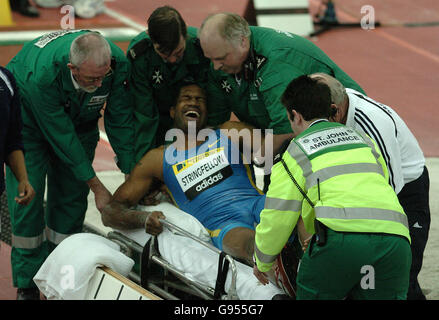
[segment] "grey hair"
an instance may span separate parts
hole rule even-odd
[[[240,43],[242,37],[246,38],[250,38],[251,32],[248,22],[243,18],[239,15],[234,13],[226,13],[228,12],[219,14],[223,16],[222,22],[218,24],[218,32],[221,37],[234,45],[236,45]],[[213,14],[207,17],[203,22],[199,30],[200,35],[207,21],[218,14]]]
[[[329,87],[331,95],[332,103],[333,103],[338,106],[342,105],[347,98],[347,94],[345,88],[341,82],[335,78],[327,74],[323,73],[315,73],[311,75],[312,78],[317,80],[318,82],[326,84]]]
[[[84,62],[91,59],[98,67],[108,64],[111,59],[111,50],[110,46],[108,42],[100,33],[96,32],[89,32],[78,36],[80,37],[75,38],[71,45],[69,57],[72,64],[78,67]]]

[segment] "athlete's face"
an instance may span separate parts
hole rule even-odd
[[[188,132],[189,122],[193,122],[196,126],[196,129],[199,130],[205,127],[207,122],[207,112],[206,97],[204,92],[199,86],[195,85],[189,85],[182,88],[177,99],[176,106],[171,109],[171,116],[174,120],[174,124],[176,128],[180,129],[187,133]]]

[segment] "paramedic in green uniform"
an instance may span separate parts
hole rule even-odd
[[[273,146],[274,154],[286,139],[292,139],[291,128],[288,121],[287,114],[280,101],[280,97],[290,81],[300,75],[321,72],[327,73],[335,77],[347,87],[363,92],[359,85],[354,81],[342,70],[321,50],[311,42],[299,36],[286,32],[260,27],[249,26],[246,20],[236,14],[230,13],[219,13],[207,17],[202,24],[199,31],[200,43],[206,57],[212,61],[213,68],[220,71],[215,73],[214,81],[218,87],[222,89],[227,98],[232,111],[239,119],[260,129],[272,129],[274,136]]]
[[[27,208],[16,204],[14,192],[8,192],[8,204],[11,215],[12,233],[12,249],[11,256],[13,285],[18,288],[18,298],[40,297],[32,279],[51,250],[65,238],[74,233],[81,232],[87,207],[87,198],[90,188],[94,194],[96,206],[100,211],[110,200],[111,194],[97,177],[92,164],[99,137],[98,120],[105,105],[104,124],[111,145],[117,156],[117,165],[123,173],[129,174],[134,164],[134,145],[133,112],[127,88],[127,81],[129,74],[129,64],[122,50],[96,32],[63,30],[44,35],[26,44],[7,66],[16,78],[20,93],[24,126],[22,133],[29,179],[38,194]],[[8,190],[17,190],[17,182],[12,172],[8,169],[6,180]],[[45,209],[42,207],[47,177],[47,201]]]
[[[287,110],[292,128],[297,135],[290,143],[280,160],[273,166],[271,180],[260,222],[256,228],[254,275],[264,283],[268,282],[264,273],[268,271],[289,237],[299,218],[302,217],[306,230],[314,235],[303,256],[299,267],[297,279],[297,299],[342,299],[348,296],[355,299],[406,299],[411,261],[410,237],[407,218],[393,189],[388,182],[387,167],[376,143],[366,135],[341,124],[328,122],[328,118],[332,115],[330,90],[327,85],[303,75],[291,81],[281,99]]]
[[[132,73],[130,83],[130,88],[134,100],[136,131],[136,160],[140,160],[148,150],[164,144],[166,131],[172,128],[173,122],[169,115],[169,110],[177,99],[178,91],[182,84],[195,82],[207,84],[210,70],[210,61],[204,56],[196,36],[198,30],[193,27],[187,27],[185,22],[177,10],[169,6],[165,6],[155,9],[148,20],[148,30],[140,33],[130,43],[127,54],[132,66]],[[208,124],[213,125],[218,125],[230,119],[230,112],[222,106],[217,109],[215,104],[221,104],[222,91],[218,90],[219,95],[213,98],[214,93],[205,86],[208,95],[209,105],[209,117]]]

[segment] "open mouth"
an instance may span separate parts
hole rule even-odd
[[[186,111],[184,114],[185,117],[191,120],[198,120],[196,119],[200,118],[200,113],[198,111],[192,110],[188,110],[190,111]]]

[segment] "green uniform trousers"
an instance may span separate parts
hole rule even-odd
[[[327,243],[323,246],[319,246],[315,243],[310,244],[303,256],[299,268],[297,280],[297,299],[307,300],[314,299],[343,299],[347,297],[351,299],[388,300],[399,299],[406,299],[409,282],[409,275],[411,263],[411,253],[409,241],[398,236],[383,234],[349,233],[336,232],[327,228]]]
[[[8,193],[8,204],[11,218],[12,236],[11,262],[13,283],[14,287],[23,288],[35,287],[33,278],[50,252],[64,239],[71,234],[81,232],[88,203],[87,199],[89,188],[86,182],[77,180],[68,166],[56,156],[48,142],[43,139],[37,132],[33,135],[26,134],[24,130],[23,139],[25,150],[25,161],[27,168],[29,180],[35,190],[36,195],[32,202],[27,206],[18,205],[14,200],[18,183],[9,167],[6,173],[6,182]],[[84,149],[92,162],[99,137],[99,132],[97,126],[94,130],[78,135]],[[43,205],[46,182],[47,177],[47,200],[45,209]]]

